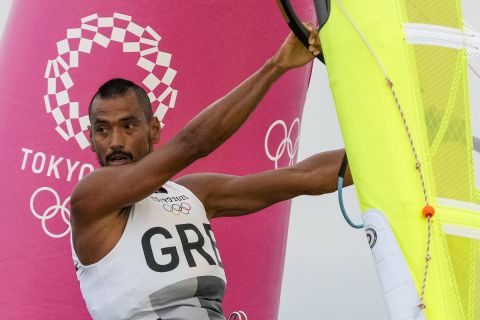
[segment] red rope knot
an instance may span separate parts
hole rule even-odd
[[[428,219],[433,217],[435,214],[435,208],[433,206],[427,205],[422,209],[422,215],[426,218]]]

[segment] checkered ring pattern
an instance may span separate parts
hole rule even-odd
[[[47,82],[47,93],[44,97],[46,112],[52,115],[56,123],[55,129],[60,136],[67,141],[74,138],[81,149],[85,149],[89,144],[86,133],[89,123],[88,115],[80,115],[79,103],[71,100],[68,92],[74,85],[74,81],[71,77],[69,71],[73,68],[79,68],[79,54],[90,54],[93,46],[98,45],[106,49],[111,42],[117,42],[122,44],[124,53],[138,54],[137,66],[147,73],[142,82],[149,96],[155,114],[164,126],[162,120],[169,109],[174,107],[177,95],[177,91],[170,86],[176,75],[176,71],[170,67],[171,57],[170,53],[159,51],[158,46],[161,37],[149,26],[143,27],[133,22],[131,16],[118,13],[114,13],[112,17],[100,17],[96,13],[81,19],[81,28],[67,29],[67,38],[57,42],[58,57],[48,61],[45,72],[45,78]]]

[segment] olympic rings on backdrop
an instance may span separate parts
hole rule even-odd
[[[237,311],[233,312],[229,315],[228,320],[248,320],[248,318],[245,312],[241,311]]]
[[[293,128],[296,126],[300,129],[300,121],[297,117],[293,122],[287,132],[287,127],[286,123],[282,120],[278,120],[273,123],[268,130],[265,139],[265,150],[267,157],[271,160],[275,162],[275,168],[278,169],[278,162],[282,157],[286,151],[288,155],[289,159],[289,165],[293,164],[298,148],[299,137],[297,137],[293,143],[291,136]],[[282,126],[284,133],[284,137],[278,146],[274,156],[270,151],[269,147],[269,143],[270,135],[272,131],[276,126]]]
[[[167,204],[163,204],[163,208],[167,211],[169,212],[173,212],[173,214],[178,215],[181,213],[185,214],[186,215],[190,213],[191,207],[188,203],[181,202],[183,203],[179,204],[173,204],[171,205]]]
[[[30,202],[30,208],[33,215],[37,218],[41,220],[43,231],[49,236],[53,238],[61,238],[68,234],[71,230],[70,221],[70,210],[66,207],[70,200],[70,197],[67,197],[62,203],[57,192],[53,189],[49,187],[41,187],[34,192],[31,197]],[[35,208],[35,200],[40,193],[45,191],[51,193],[55,199],[55,203],[43,211],[43,213],[39,213]],[[46,221],[54,218],[59,212],[63,220],[67,226],[67,229],[63,232],[59,234],[49,231],[46,225]]]

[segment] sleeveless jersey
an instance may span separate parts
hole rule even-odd
[[[134,205],[130,213],[126,227],[119,241],[113,249],[97,263],[85,266],[81,264],[72,246],[73,259],[80,288],[92,318],[105,320],[109,319],[176,320],[225,320],[221,306],[226,282],[225,275],[215,240],[203,205],[195,195],[184,187],[168,181],[160,190]]]

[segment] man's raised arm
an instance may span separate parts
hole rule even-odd
[[[172,139],[166,144],[135,162],[119,166],[107,166],[96,170],[83,179],[76,187],[71,198],[72,214],[77,215],[99,216],[109,214],[134,203],[144,198],[155,191],[174,175],[196,160],[212,152],[239,129],[256,107],[271,85],[276,80],[285,72],[292,68],[301,66],[313,60],[312,53],[316,54],[320,53],[320,45],[316,31],[309,25],[311,35],[311,44],[310,51],[305,49],[293,34],[289,35],[277,53],[270,59],[255,73],[225,96],[206,108],[192,120]],[[150,136],[148,143],[159,139]]]

